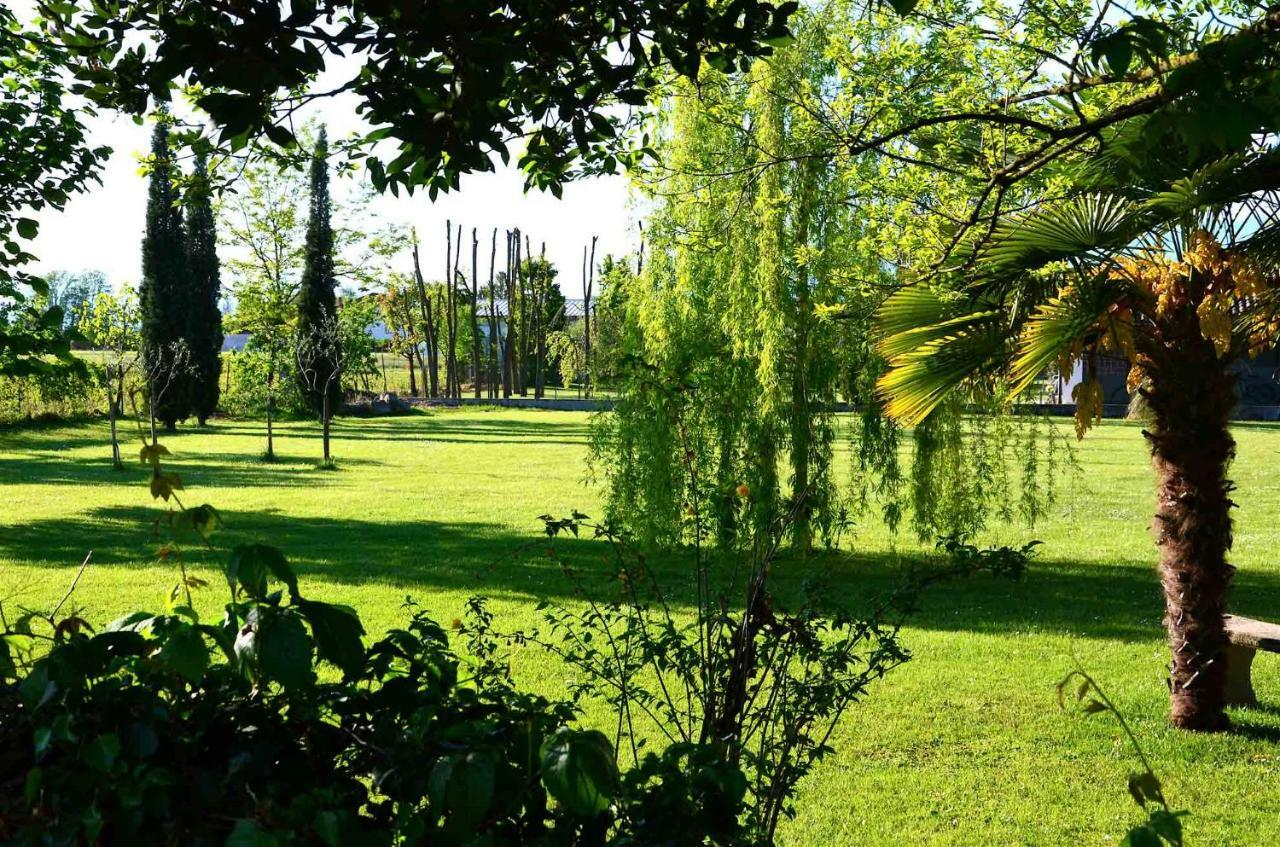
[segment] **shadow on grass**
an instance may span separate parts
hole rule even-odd
[[[573,445],[586,443],[590,427],[584,423],[570,423],[560,419],[534,420],[515,420],[504,417],[468,417],[464,420],[456,420],[448,413],[413,413],[405,415],[374,419],[350,417],[336,419],[331,430],[334,440],[405,442],[423,443],[433,441],[467,444]],[[266,437],[262,425],[243,421],[221,422],[213,432],[220,435]],[[290,425],[281,427],[277,432],[280,437],[305,438],[313,435],[310,429]],[[314,435],[319,438],[319,428],[316,424]]]
[[[576,603],[582,590],[598,600],[618,597],[617,569],[604,542],[568,538],[549,543],[532,517],[526,534],[498,524],[303,518],[267,511],[223,512],[226,527],[214,537],[220,552],[242,542],[261,541],[280,547],[303,575],[339,585],[383,584],[416,594],[445,590]],[[1134,642],[1161,639],[1162,598],[1153,569],[1142,563],[1090,564],[1037,559],[1023,582],[1008,582],[982,575],[937,586],[922,596],[919,609],[905,621],[912,628],[1003,635],[1021,632],[1044,632]],[[161,540],[154,527],[164,510],[141,504],[136,507],[103,507],[78,517],[35,521],[6,528],[0,536],[0,557],[48,567],[75,568],[91,548],[98,564],[149,566]],[[782,605],[794,605],[804,583],[818,582],[822,601],[857,613],[902,584],[910,568],[931,565],[925,554],[897,558],[844,555],[817,555],[808,562],[781,561],[776,564],[776,593]],[[1280,577],[1243,571],[1239,574],[1232,609],[1242,614],[1274,619],[1280,609]],[[651,554],[646,562],[674,603],[687,606],[693,595],[688,553]],[[193,564],[219,569],[225,554],[203,551],[192,537],[184,545]],[[575,574],[567,577],[556,558],[546,555],[550,543]]]
[[[210,454],[181,451],[179,439],[170,439],[167,443],[175,446],[173,455],[165,460],[165,470],[180,475],[188,487],[302,487],[315,485],[314,475],[322,457],[319,448],[313,456],[296,450],[284,455],[278,452],[275,460],[265,462],[261,451]],[[124,468],[113,468],[107,445],[103,445],[103,454],[89,459],[54,449],[28,449],[19,455],[0,456],[0,484],[33,484],[74,486],[139,485],[144,483],[151,471],[138,460],[138,443],[124,442],[121,446]],[[338,455],[336,469],[376,466],[384,463],[368,458],[345,458]]]

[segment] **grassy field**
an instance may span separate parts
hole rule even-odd
[[[1034,528],[1008,527],[993,531],[987,541],[1044,540],[1043,552],[1024,584],[1005,584],[982,578],[941,588],[929,596],[904,637],[917,658],[882,682],[832,742],[838,751],[805,786],[796,817],[781,834],[786,845],[1090,845],[1115,843],[1138,812],[1124,789],[1133,756],[1110,719],[1061,713],[1053,684],[1077,663],[1095,675],[1129,717],[1176,807],[1190,809],[1188,845],[1280,844],[1280,657],[1260,655],[1254,677],[1264,707],[1234,714],[1234,733],[1199,737],[1167,729],[1160,595],[1152,567],[1150,474],[1137,426],[1111,422],[1090,435],[1081,451],[1083,470],[1050,520]],[[341,420],[334,429],[338,472],[315,470],[319,437],[313,424],[287,424],[276,444],[285,461],[263,465],[261,426],[247,422],[215,422],[205,433],[187,429],[166,439],[190,503],[210,502],[221,510],[227,525],[217,543],[264,539],[285,549],[314,596],[355,604],[373,631],[397,623],[409,594],[446,622],[459,614],[468,595],[484,593],[508,628],[535,623],[534,598],[547,597],[572,603],[571,586],[550,563],[514,552],[539,537],[538,514],[597,509],[599,494],[583,483],[587,417],[570,413],[466,409],[375,420]],[[0,479],[5,505],[0,522],[0,595],[7,604],[52,605],[62,595],[87,550],[94,555],[75,595],[91,619],[104,620],[140,606],[158,607],[175,571],[155,563],[152,523],[161,512],[146,490],[144,467],[111,471],[104,423],[0,432]],[[1280,490],[1274,475],[1280,428],[1240,424],[1235,561],[1240,570],[1232,607],[1242,613],[1280,620]],[[895,569],[923,548],[868,526],[848,542],[845,554],[819,557],[808,566],[850,607],[895,581]],[[566,672],[555,661],[531,648],[515,657],[517,673],[529,686],[562,693]],[[582,541],[574,551],[586,571],[603,569],[602,550]],[[216,561],[192,551],[192,568],[213,580]],[[201,603],[212,612],[223,597],[207,590]]]

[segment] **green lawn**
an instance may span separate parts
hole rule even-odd
[[[1112,721],[1059,712],[1053,684],[1078,661],[1102,682],[1133,724],[1176,806],[1190,808],[1189,845],[1280,844],[1280,656],[1260,656],[1254,676],[1264,708],[1234,713],[1235,733],[1198,737],[1166,729],[1160,600],[1149,533],[1150,476],[1137,426],[1109,423],[1090,435],[1080,453],[1084,468],[1051,520],[1033,529],[1007,526],[986,540],[1047,542],[1026,583],[1009,585],[982,578],[936,590],[905,635],[917,658],[885,680],[833,741],[839,751],[806,785],[796,818],[782,833],[786,845],[1089,845],[1115,843],[1138,812],[1123,788],[1132,758]],[[533,600],[545,596],[573,602],[567,581],[544,559],[515,552],[539,538],[538,514],[597,509],[599,494],[584,484],[585,414],[466,409],[375,420],[341,420],[335,429],[338,472],[315,470],[319,435],[312,424],[286,424],[277,443],[285,462],[263,465],[260,425],[219,420],[202,433],[187,429],[165,439],[192,503],[212,502],[227,520],[219,545],[254,539],[281,545],[304,573],[304,591],[359,607],[371,631],[396,623],[405,595],[412,595],[446,623],[459,614],[468,595],[485,593],[508,628],[534,623]],[[53,605],[89,549],[94,558],[75,595],[91,620],[104,620],[140,606],[159,607],[174,570],[154,563],[153,521],[162,512],[146,491],[144,467],[112,472],[107,456],[105,423],[0,431],[0,481],[5,504],[0,526],[0,596],[9,604]],[[1234,558],[1240,570],[1233,606],[1239,612],[1280,620],[1280,491],[1274,473],[1280,428],[1241,424],[1236,499],[1240,503]],[[849,604],[892,583],[896,566],[922,548],[869,527],[849,541],[850,555],[820,557],[807,567]],[[516,656],[516,672],[527,685],[563,692],[564,669],[531,648]],[[574,552],[586,572],[604,569],[598,547],[581,541]],[[192,569],[212,580],[217,572],[210,556],[190,549]],[[200,601],[211,613],[223,599],[212,589]]]

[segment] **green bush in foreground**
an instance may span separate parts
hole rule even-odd
[[[26,612],[0,630],[0,842],[7,845],[140,844],[227,845],[511,845],[738,844],[746,780],[710,745],[679,745],[646,757],[625,775],[618,772],[613,744],[598,732],[574,728],[574,708],[516,690],[487,636],[488,615],[479,599],[470,604],[477,625],[463,628],[474,662],[460,660],[443,629],[408,603],[409,622],[367,647],[354,609],[305,598],[283,553],[262,543],[236,546],[225,561],[230,598],[222,622],[206,624],[194,610],[190,592],[205,585],[182,569],[182,550],[174,540],[160,554],[182,570],[162,613],[134,612],[97,632],[78,616]],[[180,506],[168,516],[171,529],[207,540],[221,519],[212,506],[181,507],[182,480],[160,468],[165,447],[148,444],[141,453],[153,468],[151,493]]]
[[[77,617],[55,622],[50,652],[31,664],[21,659],[37,638],[37,619],[20,620],[0,651],[1,762],[7,782],[0,791],[0,840],[11,845],[114,844],[254,845],[521,844],[574,845],[657,843],[645,832],[659,829],[670,844],[734,843],[745,780],[703,745],[675,747],[620,777],[611,743],[598,732],[573,729],[573,709],[515,689],[498,663],[467,664],[451,651],[445,631],[420,612],[366,649],[354,611],[304,598],[283,556],[269,546],[247,545],[233,550],[226,573],[236,595],[220,625],[202,623],[182,597],[190,586],[181,582],[166,614],[134,613],[93,634]],[[340,681],[318,682],[321,661],[341,669]]]

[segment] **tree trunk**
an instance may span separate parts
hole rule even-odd
[[[415,350],[411,346],[407,354],[409,383],[409,388],[410,396],[417,396],[418,392],[415,371]]]
[[[488,331],[486,356],[487,366],[487,392],[489,399],[496,399],[498,395],[498,388],[497,335],[498,337],[495,298],[496,250],[497,227],[494,228],[492,238],[488,296],[489,301],[487,319]]]
[[[273,429],[274,391],[275,369],[273,364],[268,373],[267,385],[266,423],[267,427],[267,444],[266,457],[268,461],[275,459],[274,448]]]
[[[415,278],[419,294],[419,303],[422,320],[424,324],[424,343],[426,347],[426,357],[420,356],[420,361],[423,367],[422,388],[425,396],[433,397],[438,396],[438,375],[436,353],[436,335],[431,305],[425,286],[425,282],[420,268],[419,251],[415,232],[412,252]]]
[[[594,260],[597,236],[593,236],[591,242],[590,258],[585,276],[583,317],[584,325],[583,348],[583,396],[590,398],[592,389],[591,366],[592,341],[591,336],[591,307],[593,290],[595,265]],[[587,252],[584,246],[584,257]]]
[[[327,384],[322,405],[322,429],[323,451],[323,460],[325,465],[330,464],[330,402]]]
[[[109,416],[111,444],[113,467],[117,470],[122,470],[123,466],[119,444],[117,428],[118,409],[117,404],[117,394],[113,387],[108,387],[108,394]]]
[[[812,412],[807,384],[809,356],[809,305],[807,280],[798,283],[796,303],[795,360],[792,375],[791,461],[793,474],[792,489],[795,510],[792,536],[794,547],[806,558],[811,548],[812,532],[811,523],[810,456],[812,436]]]
[[[1226,648],[1228,643],[1224,627],[1227,597],[1234,569],[1226,559],[1232,543],[1231,489],[1227,474],[1236,446],[1229,430],[1230,414],[1235,404],[1235,377],[1216,353],[1212,343],[1202,337],[1192,309],[1180,331],[1164,335],[1177,340],[1163,344],[1151,370],[1153,387],[1145,393],[1155,418],[1152,431],[1144,434],[1148,440],[1157,477],[1157,505],[1153,526],[1159,551],[1160,572],[1165,598],[1165,624],[1172,653],[1170,670],[1171,722],[1182,729],[1209,731],[1225,729]]]
[[[472,240],[472,270],[469,311],[472,343],[473,394],[475,399],[481,399],[481,361],[480,338],[477,311],[478,307],[478,241],[477,230],[473,227]]]
[[[517,283],[519,275],[519,231],[508,232],[508,271],[506,281],[506,313],[504,337],[503,341],[504,397],[509,398],[519,390],[517,367],[517,352],[515,318]]]

